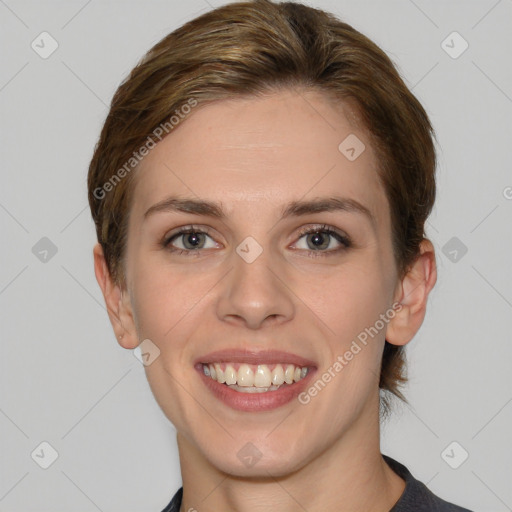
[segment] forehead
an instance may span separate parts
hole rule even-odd
[[[227,213],[235,213],[243,208],[247,214],[261,214],[263,208],[270,215],[290,201],[337,195],[354,199],[368,207],[377,219],[388,217],[387,201],[377,173],[377,159],[366,133],[358,123],[357,113],[350,104],[334,100],[319,92],[310,90],[295,91],[287,90],[260,97],[239,97],[198,106],[164,139],[144,158],[137,171],[132,206],[134,218],[140,218],[149,207],[171,194],[210,200],[224,204]]]

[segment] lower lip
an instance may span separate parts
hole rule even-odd
[[[307,375],[299,381],[292,384],[283,386],[276,390],[259,393],[247,393],[235,391],[225,384],[220,383],[210,377],[205,375],[203,370],[202,365],[197,365],[196,370],[200,373],[200,377],[211,392],[226,405],[236,410],[251,412],[255,412],[272,410],[282,406],[290,402],[300,394],[307,386],[311,378],[315,372],[315,368],[310,368]]]

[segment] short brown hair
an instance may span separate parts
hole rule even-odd
[[[88,176],[88,198],[99,241],[103,248],[109,271],[116,284],[125,285],[123,266],[128,222],[135,172],[126,167],[136,151],[148,141],[155,130],[192,99],[199,104],[235,96],[259,95],[285,88],[304,87],[318,90],[342,101],[354,103],[380,163],[379,173],[390,207],[394,256],[401,278],[418,255],[420,242],[424,239],[424,225],[435,201],[435,135],[425,110],[405,84],[389,57],[367,37],[329,13],[294,2],[275,3],[269,0],[227,4],[195,18],[166,36],[147,53],[117,89],[90,164]],[[398,387],[407,382],[404,346],[391,345],[386,341],[382,360],[379,388],[407,402]],[[390,404],[385,394],[381,394],[384,415],[389,412]]]

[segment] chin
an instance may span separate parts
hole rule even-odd
[[[264,442],[236,441],[231,441],[228,446],[219,446],[212,452],[210,447],[207,452],[203,451],[199,445],[198,448],[213,466],[224,473],[236,477],[267,479],[274,477],[286,476],[304,467],[312,456],[308,457],[303,451],[304,447],[299,450],[295,447],[288,446],[284,453],[282,449],[283,442],[275,443]]]

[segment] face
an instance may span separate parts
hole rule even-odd
[[[299,469],[345,437],[364,439],[377,428],[379,374],[389,312],[396,297],[398,278],[392,250],[389,205],[377,173],[377,158],[364,131],[357,127],[348,104],[334,103],[321,93],[310,91],[282,92],[260,98],[224,100],[197,107],[184,122],[150,152],[139,168],[131,207],[125,264],[128,298],[138,341],[149,339],[161,353],[145,370],[154,396],[188,448],[224,472],[239,475],[281,475]],[[366,147],[358,157],[361,146],[354,146],[355,135]],[[349,135],[353,144],[338,148]],[[251,456],[259,462],[251,466]]]

